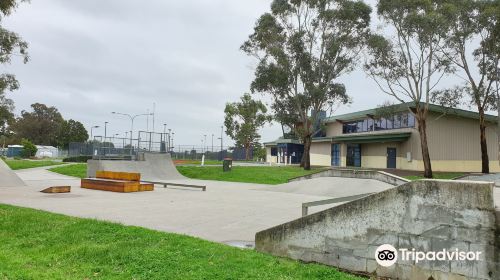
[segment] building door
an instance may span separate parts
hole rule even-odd
[[[387,168],[396,168],[396,148],[387,148]]]
[[[341,164],[341,157],[340,148],[341,150],[340,144],[332,144],[332,160],[331,165],[334,166],[340,166]]]
[[[360,144],[348,144],[347,147],[347,157],[346,162],[347,160],[347,166],[357,167],[361,167],[361,151]]]

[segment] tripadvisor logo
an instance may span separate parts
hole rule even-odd
[[[416,264],[422,261],[479,261],[482,253],[478,251],[474,252],[470,251],[460,251],[459,249],[451,250],[431,251],[425,252],[412,249],[401,248],[398,250],[390,244],[385,244],[378,247],[375,252],[375,259],[379,265],[386,267],[394,265],[398,259],[405,261],[415,261]]]

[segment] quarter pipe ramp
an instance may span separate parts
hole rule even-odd
[[[146,153],[144,156],[144,160],[129,161],[121,160],[89,160],[88,162],[87,177],[95,177],[96,171],[101,170],[124,172],[132,172],[141,173],[141,180],[148,181],[182,180],[187,178],[180,174],[175,167],[172,161],[170,154],[160,154]]]
[[[9,187],[26,186],[25,182],[16,175],[7,165],[4,161],[0,159],[0,187]]]

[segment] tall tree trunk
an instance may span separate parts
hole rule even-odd
[[[311,169],[310,158],[310,150],[312,139],[311,135],[309,135],[304,138],[304,147],[303,162],[303,166],[304,170],[309,170]]]
[[[248,160],[246,161],[250,160],[250,146],[247,142],[245,145],[245,160]]]
[[[301,167],[303,168],[305,165],[306,156],[305,149],[305,140],[303,137],[304,151],[305,152],[303,152],[300,164],[300,168]]]
[[[432,178],[433,176],[431,162],[429,153],[427,140],[426,121],[426,117],[422,111],[420,111],[424,109],[417,109],[417,117],[418,127],[420,138],[421,147],[422,153],[422,157],[424,165],[424,177],[427,178]]]
[[[499,162],[500,164],[500,93],[498,90],[498,81],[497,83],[497,109],[498,113],[497,120],[497,144],[499,148],[498,147],[498,152],[497,159]],[[498,71],[497,74],[498,78],[499,76],[498,75]],[[4,142],[5,144],[5,139]]]
[[[483,109],[479,107],[479,112],[480,132],[480,139],[481,153],[482,169],[482,173],[489,173],[489,160],[487,148],[486,133],[485,117],[485,113]]]

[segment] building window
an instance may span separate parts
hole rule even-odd
[[[277,148],[275,147],[271,147],[271,156],[277,156]]]
[[[343,124],[343,134],[347,134],[363,132],[375,131],[396,129],[405,128],[410,128],[415,127],[415,117],[412,113],[404,112],[395,115],[391,117],[376,119],[369,118],[359,121],[347,122]]]

